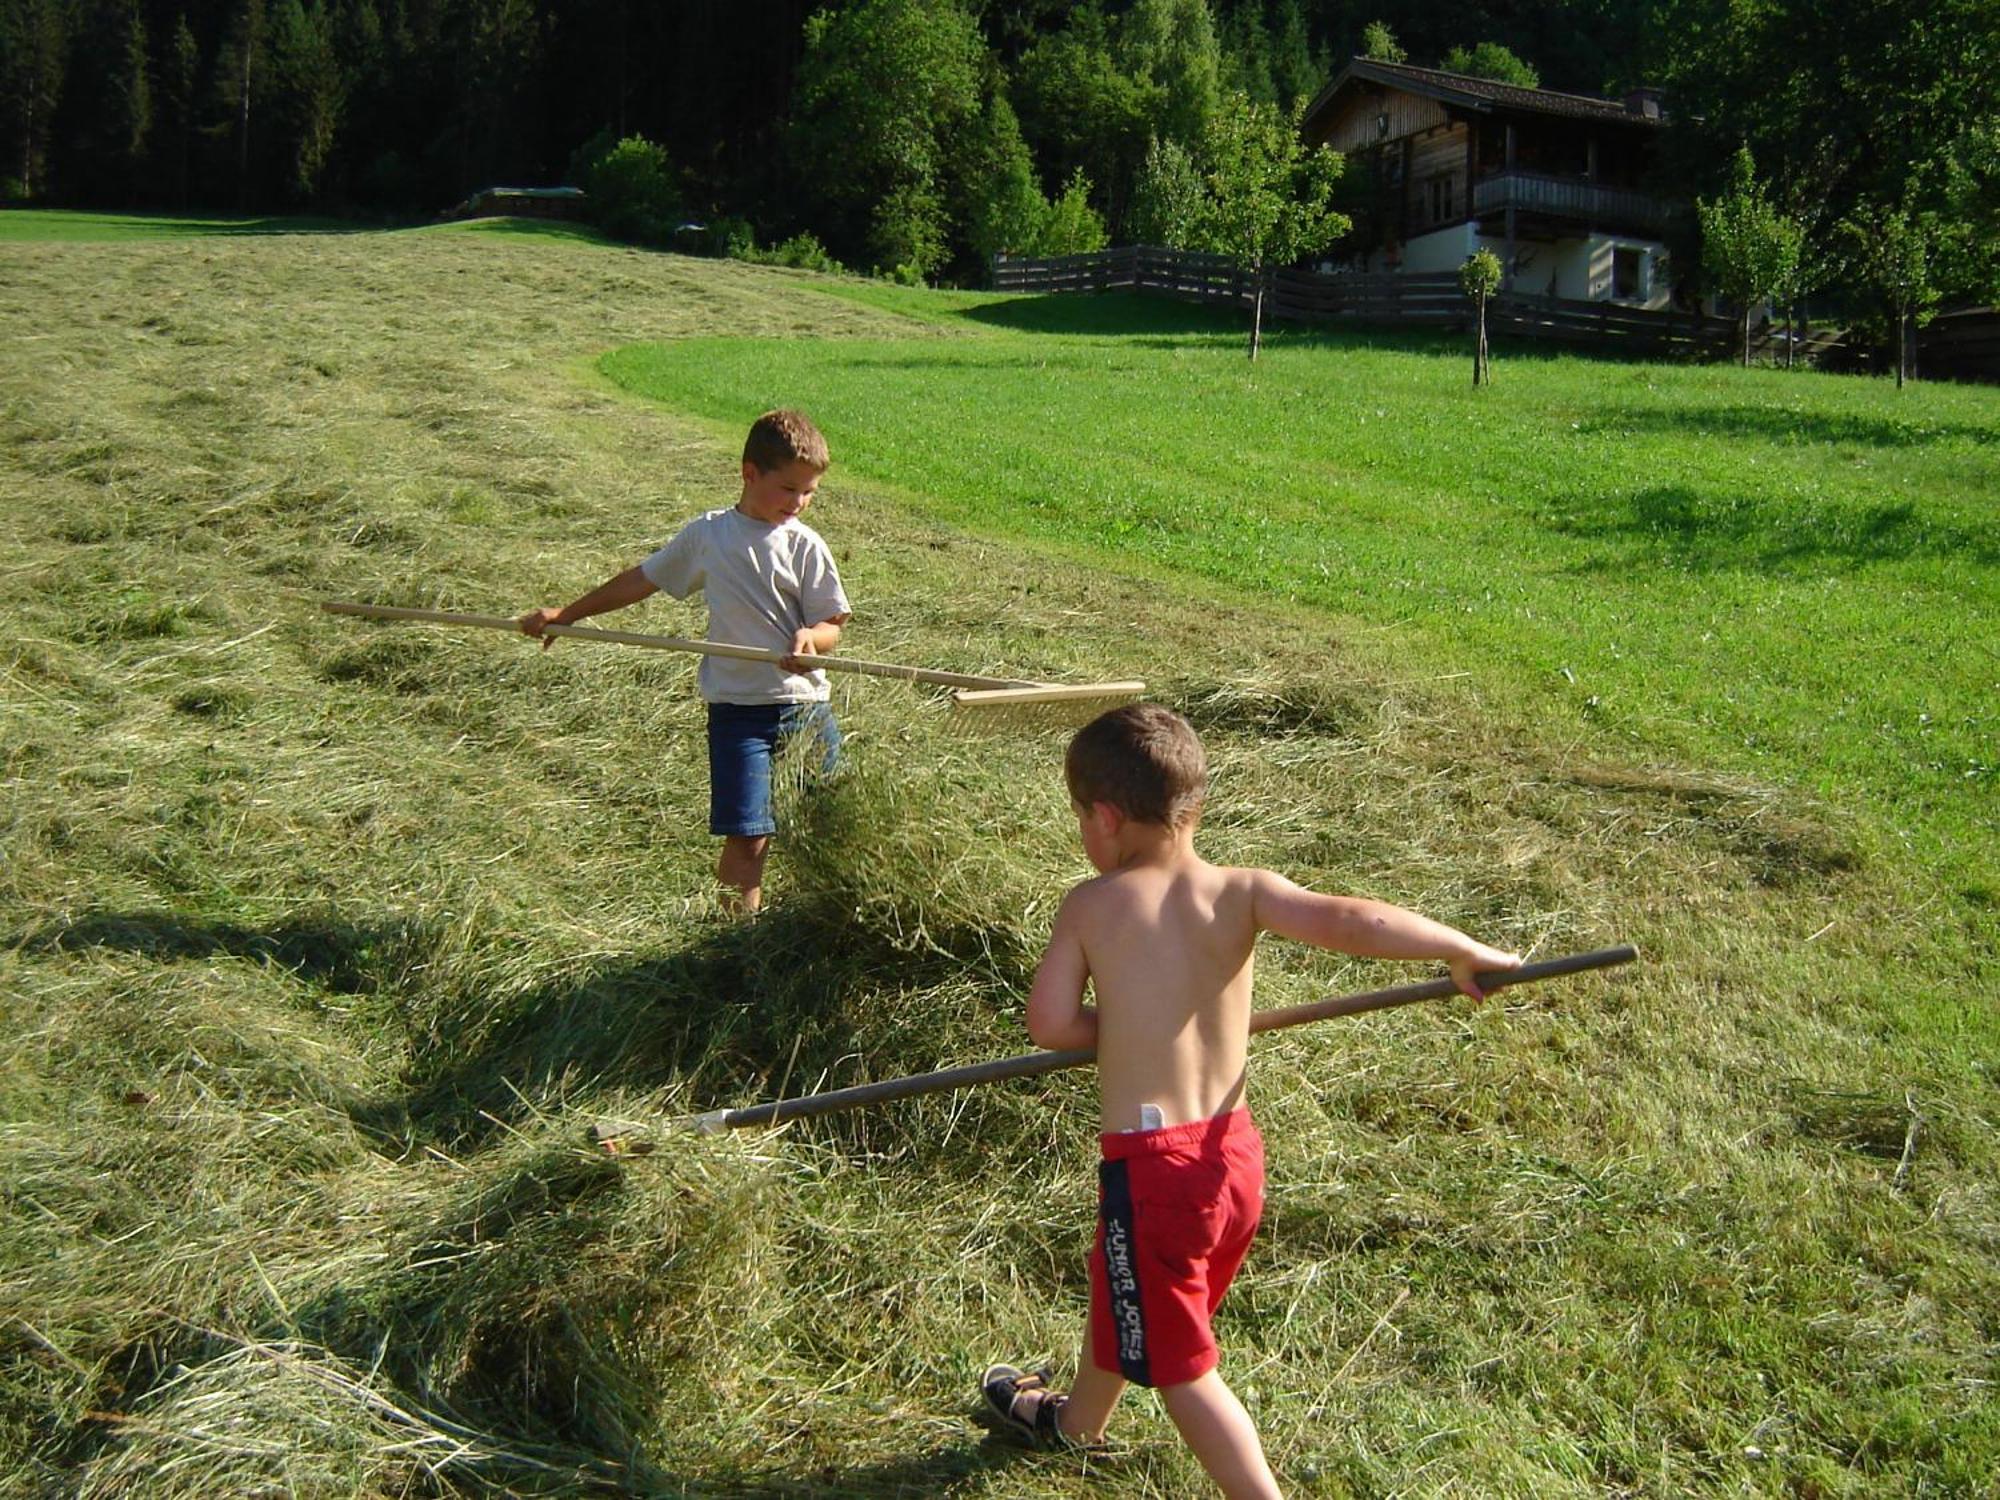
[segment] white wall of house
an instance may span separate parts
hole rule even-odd
[[[1408,274],[1417,274],[1455,271],[1480,245],[1473,223],[1465,222],[1410,238],[1402,247],[1398,264],[1388,264],[1381,249],[1370,253],[1368,269],[1376,272],[1397,271]]]
[[[1664,310],[1672,302],[1666,247],[1659,241],[1624,235],[1597,234],[1554,242],[1520,242],[1513,290],[1574,300],[1616,301],[1622,305]],[[1486,248],[1505,261],[1505,238],[1478,235],[1470,221],[1414,237],[1403,245],[1397,264],[1389,264],[1380,249],[1370,253],[1366,270],[1377,272],[1397,271],[1412,274],[1454,271],[1477,249]],[[1616,284],[1622,260],[1632,288],[1620,296]]]
[[[1658,241],[1636,237],[1594,234],[1587,237],[1520,245],[1513,287],[1517,291],[1591,301],[1615,301],[1623,305],[1655,309],[1666,309],[1672,300],[1666,248]],[[1493,246],[1497,253],[1504,253],[1504,242]],[[1627,284],[1618,286],[1621,269]]]

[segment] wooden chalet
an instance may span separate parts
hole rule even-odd
[[[1357,251],[1367,270],[1418,273],[1454,270],[1475,250],[1488,247],[1501,258],[1508,291],[1661,308],[1672,300],[1663,234],[1675,204],[1648,194],[1642,186],[1665,119],[1657,91],[1639,90],[1622,101],[1525,87],[1432,69],[1354,58],[1308,106],[1301,129],[1309,143],[1330,145],[1348,158],[1351,170],[1370,170],[1377,190],[1375,221]]]

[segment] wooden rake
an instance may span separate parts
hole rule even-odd
[[[1094,1063],[1095,1049],[1071,1049],[1031,1053],[739,1108],[726,1108],[663,1122],[667,1128],[689,1129],[706,1134],[833,1114],[889,1101],[1009,1079],[1032,1077]],[[1252,1012],[1249,1027],[1252,1034],[1455,995],[1458,988],[1448,976],[1289,1007]],[[1622,945],[1525,964],[1516,969],[1478,974],[1478,984],[1487,993],[1514,986],[1634,962],[1639,956],[1635,946]],[[654,1145],[636,1133],[646,1127],[635,1122],[607,1121],[594,1125],[590,1136],[599,1148],[611,1155],[645,1155]]]
[[[998,678],[830,655],[812,658],[816,668],[950,687],[954,703],[966,707],[1027,705],[1097,699],[1126,699],[1142,695],[1146,684],[1139,680],[1067,685]],[[784,652],[745,645],[588,627],[549,624],[544,632],[559,637],[780,664],[787,658]],[[511,617],[323,599],[320,607],[325,613],[391,621],[435,623],[521,633],[518,621]]]

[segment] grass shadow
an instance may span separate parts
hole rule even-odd
[[[1618,545],[1621,556],[1592,560],[1581,571],[1598,572],[1637,563],[1711,572],[1780,572],[1804,564],[1837,563],[1852,567],[1917,559],[1944,560],[1990,567],[2000,562],[2000,542],[1990,530],[1925,516],[1908,501],[1890,501],[1858,506],[1806,505],[1787,499],[1770,499],[1745,491],[1725,493],[1664,484],[1630,493],[1571,496],[1558,509],[1550,529],[1569,536]]]
[[[1000,1013],[950,1013],[916,998],[901,1007],[880,1004],[882,975],[895,972],[903,995],[918,997],[947,977],[963,987],[968,958],[940,945],[920,951],[850,922],[837,897],[799,896],[750,924],[714,923],[675,950],[602,961],[579,976],[509,995],[495,994],[490,942],[466,947],[445,924],[415,917],[360,922],[331,913],[295,917],[267,929],[166,911],[92,912],[62,924],[10,934],[0,944],[31,954],[115,951],[171,963],[229,957],[270,965],[337,996],[377,996],[404,1032],[407,1054],[401,1088],[341,1101],[353,1124],[382,1148],[399,1154],[431,1146],[475,1150],[499,1132],[570,1097],[605,1091],[646,1094],[670,1087],[699,1102],[743,1102],[805,1092],[933,1066],[931,1059],[965,1049],[967,1020],[1018,1051],[1018,1036],[1001,1037]]]
[[[1155,295],[1122,291],[1095,293],[1055,293],[1029,298],[1012,297],[959,309],[956,315],[969,321],[1019,332],[1113,338],[1144,336],[1206,336],[1237,341],[1248,337],[1244,313]]]
[[[56,209],[12,208],[0,210],[0,242],[116,242],[152,239],[334,235],[380,232],[384,224],[318,217],[255,216],[236,217],[194,213],[127,214]]]
[[[1029,297],[1017,296],[955,309],[951,316],[1016,332],[1125,339],[1150,348],[1184,347],[1191,340],[1247,349],[1250,315],[1248,309],[1180,299],[1156,292],[1116,290],[1100,292],[1058,292]],[[1263,332],[1264,347],[1273,350],[1391,350],[1425,355],[1462,354],[1471,362],[1470,311],[1464,327],[1278,319],[1267,312]],[[1548,363],[1578,357],[1627,363],[1657,363],[1659,355],[1612,345],[1579,347],[1496,333],[1489,339],[1496,363]]]
[[[842,966],[789,962],[804,938],[796,917],[772,911],[753,925],[716,926],[677,951],[618,958],[579,977],[481,1007],[466,996],[428,996],[424,1008],[437,1019],[413,1043],[405,1091],[358,1106],[355,1122],[370,1134],[407,1150],[428,1143],[470,1149],[524,1114],[527,1101],[549,1101],[583,1089],[647,1092],[678,1082],[689,1094],[742,1095],[768,1078],[788,1076],[787,1059],[821,1069],[851,1050],[845,1018],[866,988],[863,975]]]
[[[799,893],[748,924],[715,922],[672,951],[619,957],[576,977],[505,999],[455,986],[407,1000],[405,1013],[418,1018],[403,1092],[353,1107],[354,1122],[373,1137],[407,1151],[429,1144],[474,1149],[498,1130],[569,1099],[607,1092],[646,1094],[668,1089],[691,1103],[688,1112],[835,1087],[937,1066],[933,1059],[987,1046],[967,1028],[994,1033],[991,1047],[1002,1046],[1001,1008],[932,1003],[941,985],[963,999],[970,962],[943,945],[921,950],[851,920],[836,894]],[[898,977],[894,1001],[884,1001],[883,975]]]
[[[235,957],[280,967],[309,982],[346,996],[371,993],[416,950],[429,944],[432,929],[421,921],[400,920],[360,925],[332,915],[295,917],[265,930],[166,911],[107,912],[97,911],[57,925],[17,933],[0,940],[0,945],[33,954],[108,950],[171,960]]]
[[[267,1493],[290,1487],[264,1483],[287,1435],[375,1460],[377,1480],[393,1477],[398,1449],[415,1454],[409,1470],[429,1480],[423,1493],[477,1492],[532,1497],[604,1494],[680,1500],[858,1500],[868,1497],[950,1495],[978,1477],[1033,1459],[1029,1450],[996,1434],[941,1437],[929,1422],[914,1452],[866,1463],[823,1462],[802,1476],[724,1463],[697,1474],[653,1460],[642,1432],[658,1431],[667,1397],[658,1382],[633,1379],[586,1342],[572,1319],[558,1316],[573,1346],[559,1352],[517,1330],[511,1351],[484,1351],[506,1384],[494,1389],[479,1371],[436,1369],[452,1339],[445,1305],[357,1303],[338,1290],[287,1315],[283,1326],[248,1334],[190,1326],[131,1346],[93,1407],[91,1420],[77,1424],[55,1449],[62,1468],[99,1481],[90,1493],[108,1493],[144,1466],[119,1448],[194,1468],[212,1493]],[[232,1448],[215,1443],[214,1428],[241,1428],[253,1411],[266,1443]],[[529,1369],[525,1360],[552,1354],[551,1366]],[[342,1396],[369,1408],[358,1413]],[[300,1402],[301,1389],[320,1400]]]
[[[466,233],[487,234],[513,238],[579,242],[593,245],[637,249],[657,248],[617,241],[591,226],[565,221],[508,216],[496,216],[459,222],[443,227]]]
[[[1759,444],[1806,444],[1887,449],[1916,448],[1960,441],[1984,447],[2000,444],[2000,428],[1914,416],[1906,417],[1796,408],[1790,406],[1737,404],[1717,407],[1682,407],[1670,411],[1653,408],[1624,407],[1601,413],[1583,424],[1587,432],[1664,434],[1680,437],[1724,438]]]

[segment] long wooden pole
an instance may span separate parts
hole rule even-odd
[[[549,635],[599,642],[773,663],[783,662],[786,654],[761,647],[586,627],[551,624],[544,628]],[[975,690],[1038,689],[1050,686],[1019,679],[1004,679],[862,660],[845,656],[831,655],[813,658],[814,667]],[[509,617],[330,600],[320,602],[323,612],[382,620],[426,622],[520,632],[518,620]],[[1131,685],[1122,683],[1110,685],[1121,692]]]
[[[1094,1063],[1095,1049],[1069,1049],[1034,1053],[845,1088],[742,1108],[716,1110],[675,1122],[708,1133],[826,1115],[882,1102],[1003,1080],[1035,1076]],[[1249,1029],[1255,1033],[1447,997],[1459,992],[1449,976],[1435,979],[1294,1006],[1252,1012]],[[1639,958],[1635,947],[1624,945],[1526,964],[1516,969],[1479,974],[1480,988],[1489,992],[1522,984],[1628,963]],[[599,1140],[610,1148],[620,1134],[614,1127],[599,1127]]]

